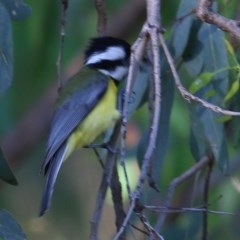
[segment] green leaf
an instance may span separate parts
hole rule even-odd
[[[191,150],[193,155],[196,160],[198,160],[204,156],[209,154],[209,152],[213,154],[220,169],[225,173],[228,171],[228,154],[224,131],[224,124],[218,121],[220,115],[202,106],[197,105],[195,108],[192,106],[190,107],[191,125],[191,136],[190,140]]]
[[[25,4],[23,0],[0,0],[0,4],[2,1],[2,3],[6,8],[10,16],[13,20],[23,20],[27,18],[31,15],[31,7],[29,5]]]
[[[228,157],[227,146],[225,141],[224,126],[222,123],[217,122],[219,115],[208,109],[204,109],[203,113],[200,116],[201,120],[203,123],[204,128],[204,132],[205,134],[213,154],[221,170],[225,173],[228,171],[229,164]]]
[[[196,1],[190,0],[182,0],[180,3],[177,14],[177,18],[183,18],[180,20],[178,20],[174,33],[172,41],[173,49],[174,47],[174,52],[176,59],[180,57],[183,53],[189,41],[190,31],[193,23],[194,17],[192,14],[187,16],[186,15],[190,13],[196,6]]]
[[[232,120],[231,119],[234,117],[225,115],[220,117],[216,120],[219,122],[223,122],[222,123]]]
[[[200,20],[196,19],[195,18],[191,27],[190,32],[188,43],[182,55],[182,58],[185,63],[194,59],[202,52],[203,48],[201,41],[199,41],[198,36],[199,29],[201,28],[202,24],[202,23]]]
[[[205,72],[201,74],[193,81],[193,82],[189,88],[189,91],[194,94],[195,93],[208,84],[209,84],[215,74],[216,73]]]
[[[189,38],[190,31],[193,20],[193,18],[191,17],[186,17],[183,21],[179,23],[174,32],[173,41],[172,43],[175,51],[175,54],[176,58],[180,57],[183,53],[187,45]]]
[[[161,172],[160,170],[167,150],[169,134],[170,115],[171,113],[174,95],[174,82],[171,74],[169,74],[170,69],[166,61],[165,57],[162,57],[161,62],[161,74],[162,72],[161,81],[161,111],[158,125],[158,129],[156,143],[156,147],[152,159],[153,166],[152,173],[152,177],[157,181],[160,177]],[[142,137],[137,150],[137,158],[140,166],[142,164],[142,160],[144,156],[145,150],[149,143],[148,134],[148,129],[142,136]]]
[[[224,34],[216,27],[205,23],[199,32],[199,39],[202,43],[204,47],[203,52],[203,73],[199,76],[197,78],[190,87],[191,92],[194,92],[198,97],[202,98],[207,95],[208,101],[216,105],[221,106],[223,103],[223,99],[228,88],[228,62],[227,53],[224,41]],[[190,111],[192,121],[191,126],[191,148],[194,158],[199,159],[204,155],[208,155],[209,152],[213,154],[219,167],[223,172],[227,172],[228,168],[228,155],[227,146],[225,140],[224,125],[222,122],[218,122],[219,115],[204,107],[196,104],[194,109]]]
[[[227,49],[228,53],[229,53],[235,63],[235,64],[239,65],[239,64],[236,57],[235,52],[232,46],[228,40],[226,39],[224,39],[225,45]]]
[[[198,36],[199,41],[201,41],[204,47],[203,52],[203,73],[199,75],[190,87],[190,91],[196,94],[199,98],[207,97],[209,102],[218,105],[223,104],[223,99],[228,87],[228,71],[227,52],[225,46],[223,33],[214,26],[207,24],[203,24],[199,31]],[[226,172],[228,168],[228,153],[225,140],[224,125],[222,122],[218,122],[219,115],[202,106],[196,104],[191,107],[190,111],[191,121],[191,133],[190,140],[192,155],[198,160],[205,155],[209,155],[209,152],[213,154],[220,168],[224,172]]]
[[[11,21],[7,12],[7,11],[0,1],[0,96],[4,95],[3,94],[10,85],[12,81],[13,69],[13,51],[12,36]]]
[[[18,223],[9,212],[3,209],[3,210],[0,211],[0,237],[4,240],[11,240],[9,239],[16,240],[23,240],[27,239],[27,238],[23,231],[21,227]]]
[[[156,179],[160,179],[160,170],[166,154],[169,142],[169,133],[170,117],[173,104],[174,94],[174,86],[175,88],[174,82],[172,76],[167,73],[170,72],[163,68],[163,74],[162,79],[164,79],[162,82],[161,88],[162,92],[161,99],[161,104],[160,109],[161,107],[160,120],[159,118],[157,137],[156,144],[156,148],[153,155],[152,159],[153,163],[153,177]]]
[[[212,88],[210,89],[206,91],[205,90],[204,97],[206,99],[211,98],[217,96],[216,90]]]
[[[148,62],[144,62],[140,65],[140,69],[138,73],[137,74],[136,79],[137,79],[135,83],[134,84],[132,91],[133,91],[130,101],[128,109],[128,118],[130,118],[136,110],[141,104],[143,100],[143,97],[146,92],[148,84],[148,80],[150,73],[151,68],[149,63]]]
[[[6,182],[12,185],[17,185],[18,183],[8,164],[5,158],[1,149],[0,150],[0,178]]]
[[[190,132],[190,147],[192,154],[196,161],[198,161],[203,157],[205,156],[208,150],[208,146],[207,143],[203,129],[203,125],[197,113],[195,108],[195,104],[191,104],[189,107],[191,122],[190,120],[191,125]]]
[[[231,86],[230,89],[227,93],[224,99],[224,102],[228,101],[230,99],[238,92],[239,88],[239,79],[238,79],[234,81]]]
[[[224,41],[224,33],[215,26],[208,24],[204,24],[204,27],[200,29],[199,38],[203,44],[204,48],[204,63],[203,72],[209,72],[216,74],[211,82],[212,87],[216,90],[217,96],[220,101],[216,104],[223,104],[223,99],[226,94],[228,87],[229,82],[228,77],[228,73],[227,69],[229,69],[228,63],[228,59],[226,47]]]
[[[199,33],[204,24],[199,20],[194,20],[193,25],[192,24],[189,40],[187,46],[183,54],[182,58],[184,62],[184,65],[190,76],[194,78],[198,75],[199,75],[203,67],[204,58],[203,55],[203,48],[204,50],[203,44],[199,39]]]
[[[235,148],[238,148],[240,143],[240,122],[238,117],[233,117],[231,121],[230,128],[230,134],[228,134],[228,138],[232,141],[231,142]]]
[[[224,39],[225,44],[229,53],[231,56],[235,56],[235,52],[234,54],[235,51],[234,51],[232,46],[228,40],[226,39]]]

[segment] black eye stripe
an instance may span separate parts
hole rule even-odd
[[[109,70],[113,70],[120,66],[126,66],[126,62],[125,64],[123,60],[100,60],[102,61],[92,64],[87,65],[92,68],[103,69]]]

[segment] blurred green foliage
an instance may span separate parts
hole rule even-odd
[[[214,154],[219,164],[214,169],[213,183],[215,187],[211,188],[209,200],[212,208],[222,211],[239,212],[239,196],[229,176],[221,174],[219,168],[227,172],[228,164],[228,154],[231,160],[238,153],[240,124],[238,118],[234,118],[229,122],[217,122],[220,116],[193,103],[191,105],[184,100],[174,88],[168,70],[163,80],[169,80],[163,84],[165,113],[161,119],[158,147],[155,157],[157,166],[154,174],[158,176],[161,195],[166,193],[169,182],[190,167],[210,149]],[[91,150],[80,150],[73,155],[71,160],[64,164],[57,182],[56,190],[54,194],[52,207],[47,215],[39,219],[37,215],[42,191],[43,177],[38,174],[41,163],[44,157],[45,138],[25,158],[24,164],[15,172],[20,185],[16,188],[5,184],[1,186],[0,206],[9,210],[16,218],[29,239],[62,239],[87,239],[89,231],[89,223],[96,195],[101,177],[102,170]],[[1,99],[0,110],[0,128],[1,138],[6,137],[28,111],[36,105],[39,100],[56,81],[56,63],[59,45],[60,11],[59,1],[26,1],[32,8],[32,15],[23,21],[13,22],[14,76],[12,84]],[[181,17],[190,10],[196,1],[189,0],[181,1],[180,7],[174,0],[164,1],[162,3],[162,17],[163,25],[167,30],[166,35],[179,67],[178,69],[185,86],[191,89],[200,77],[204,83],[193,90],[199,97],[203,97],[212,103],[239,111],[239,91],[235,91],[231,98],[225,103],[224,98],[238,78],[234,71],[215,74],[217,70],[233,66],[224,41],[225,36],[221,31],[212,26],[201,23],[192,15],[179,22],[175,22],[176,16]],[[96,35],[96,13],[92,1],[71,0],[69,8],[67,21],[66,38],[64,49],[64,68],[83,49],[89,38]],[[200,239],[201,233],[202,214],[193,212],[170,216],[165,226],[163,234],[167,240],[184,239]],[[218,215],[209,215],[209,239],[238,239],[239,233],[239,219],[232,216]],[[103,219],[101,226],[101,239],[108,239],[115,230],[112,205],[108,202],[105,207]],[[148,117],[148,108],[146,103],[133,115],[133,121],[142,136],[146,136]],[[183,195],[184,190],[189,194],[194,182],[204,174],[199,175],[179,188],[174,198],[174,203],[181,205],[192,202],[192,195]],[[228,1],[220,0],[218,10],[227,17],[235,18],[238,1]],[[109,24],[114,20],[116,12],[130,1],[106,1],[108,13],[108,20]],[[131,42],[137,37],[137,31],[143,22],[138,22],[127,38]],[[196,200],[192,206],[202,205],[202,189],[195,189]],[[145,199],[150,199],[154,203],[153,194],[146,195]],[[131,176],[137,175],[139,171],[132,169]],[[235,169],[235,174],[239,175],[239,166]],[[212,74],[211,78],[205,78],[207,73]],[[141,141],[140,146],[144,146],[147,142]]]

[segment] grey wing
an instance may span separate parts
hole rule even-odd
[[[72,132],[81,122],[93,108],[106,91],[108,82],[106,78],[101,77],[101,78],[98,77],[96,80],[92,81],[88,84],[72,94],[70,98],[66,99],[56,111],[53,117],[48,140],[47,145],[47,155],[42,167],[43,170],[44,168],[46,173],[50,161],[54,156],[63,143],[64,143]]]

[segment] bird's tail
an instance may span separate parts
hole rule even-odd
[[[56,155],[51,161],[49,164],[46,174],[46,181],[44,189],[42,198],[41,203],[40,209],[39,216],[43,216],[50,207],[51,203],[52,195],[53,195],[54,187],[60,168],[65,158],[67,151],[67,146],[65,143],[58,151]]]

